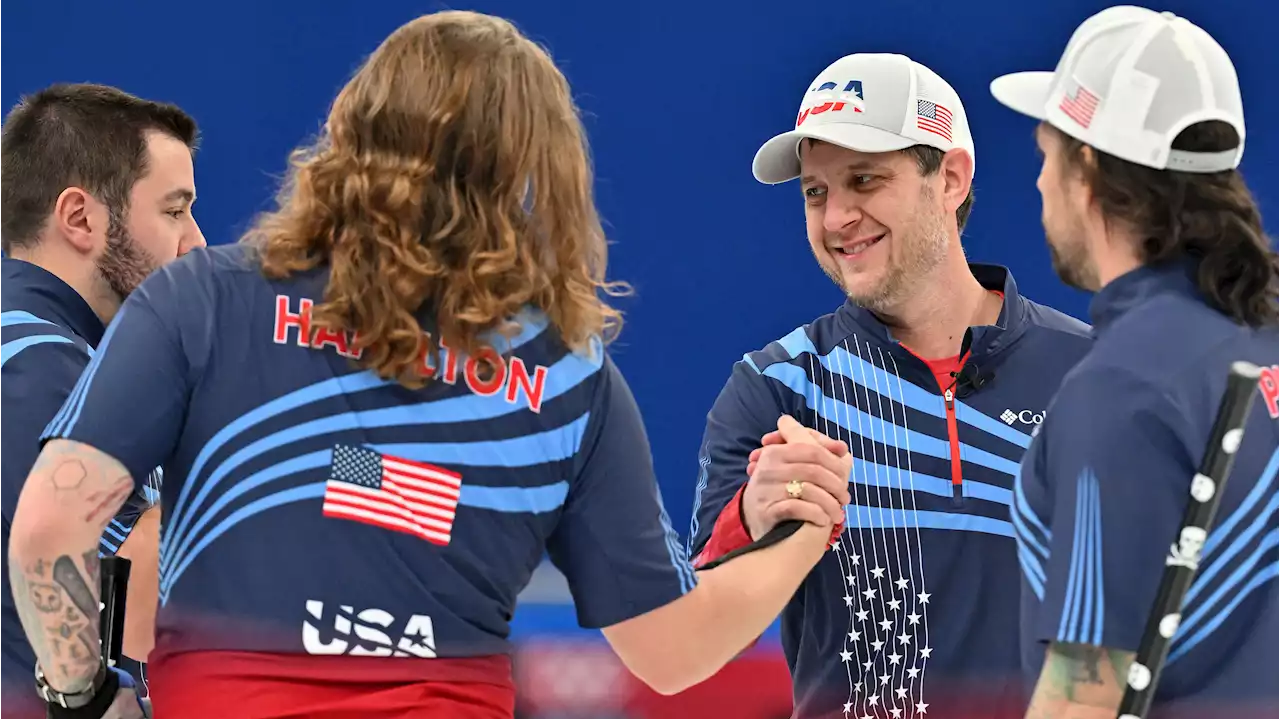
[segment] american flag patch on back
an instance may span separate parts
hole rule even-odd
[[[443,546],[449,544],[461,488],[461,475],[434,465],[382,454],[366,448],[338,445],[333,448],[330,477],[326,484],[322,510],[325,517],[350,520],[413,535],[432,543]]]

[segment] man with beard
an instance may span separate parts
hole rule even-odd
[[[1055,72],[1022,72],[998,78],[990,88],[1000,102],[1040,121],[1035,138],[1044,162],[1037,183],[1043,202],[1043,222],[1055,269],[1066,284],[1095,293],[1090,306],[1096,339],[1090,352],[1064,380],[1019,474],[1015,520],[1024,571],[1022,625],[1023,667],[1036,686],[1027,717],[1115,717],[1127,685],[1152,700],[1150,716],[1171,719],[1196,717],[1275,718],[1278,709],[1277,466],[1277,261],[1254,198],[1239,171],[1246,125],[1236,70],[1225,50],[1203,29],[1170,13],[1120,5],[1091,16],[1073,33]],[[1233,472],[1224,486],[1197,474],[1233,364],[1239,360],[1264,368],[1243,436],[1227,435],[1222,447],[1234,456]],[[1163,671],[1133,661],[1156,601],[1166,565],[1195,571],[1182,603],[1158,622],[1169,649]],[[1182,524],[1189,504],[1219,500],[1211,531]]]
[[[800,178],[809,243],[820,265],[849,298],[845,305],[755,352],[744,354],[710,412],[703,445],[690,548],[700,565],[759,538],[780,521],[830,515],[845,527],[782,614],[782,643],[792,675],[796,717],[1013,717],[1026,705],[1019,675],[1018,615],[1019,557],[1010,510],[1017,465],[1055,388],[1088,346],[1088,326],[1021,296],[1007,268],[967,262],[959,237],[971,210],[975,155],[964,109],[955,91],[933,71],[899,54],[854,54],[830,64],[805,91],[794,129],[769,140],[754,157],[755,178],[770,185]],[[788,413],[829,440],[847,444],[856,459],[848,483],[826,486],[781,480],[753,472],[758,447],[782,441],[771,429],[779,413]]]
[[[191,213],[195,192],[192,155],[198,134],[194,119],[175,106],[144,100],[108,86],[82,84],[53,86],[27,97],[7,115],[0,140],[0,245],[4,251],[0,359],[3,422],[2,477],[4,583],[0,645],[0,676],[6,717],[45,716],[45,705],[34,692],[35,655],[25,636],[13,602],[8,571],[9,527],[21,488],[39,452],[38,438],[70,394],[124,298],[158,267],[206,243]],[[134,562],[127,605],[124,654],[144,659],[153,639],[160,510],[150,508],[155,496],[132,496],[101,538],[100,550],[104,555],[117,554]],[[69,638],[61,649],[70,655],[99,652],[97,645],[77,638],[74,627],[65,626]]]

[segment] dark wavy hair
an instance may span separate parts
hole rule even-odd
[[[277,279],[327,263],[330,274],[324,298],[312,311],[313,328],[355,331],[360,365],[413,388],[428,381],[419,371],[424,353],[435,356],[441,343],[476,357],[487,331],[513,331],[508,320],[526,305],[541,309],[569,347],[582,352],[598,336],[609,342],[621,328],[621,314],[601,297],[625,294],[627,286],[605,281],[607,244],[594,201],[587,141],[566,80],[546,52],[505,20],[477,13],[449,11],[423,16],[399,28],[373,53],[336,98],[319,141],[294,153],[278,210],[260,217],[243,240],[256,246],[265,276]],[[428,340],[417,318],[424,311],[436,323]]]
[[[1104,215],[1124,223],[1140,236],[1139,258],[1145,263],[1159,263],[1191,257],[1198,263],[1197,284],[1210,304],[1242,325],[1259,326],[1277,323],[1278,276],[1280,269],[1270,238],[1266,235],[1256,202],[1238,169],[1207,174],[1159,170],[1128,162],[1102,152],[1095,152],[1096,163],[1085,163],[1081,142],[1045,124],[1061,141],[1062,155],[1072,168],[1083,173]],[[1231,125],[1217,120],[1192,124],[1174,138],[1173,149],[1195,152],[1222,152],[1237,148],[1241,139]]]

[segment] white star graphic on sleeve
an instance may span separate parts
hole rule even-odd
[[[897,637],[899,641],[904,646],[909,644],[911,640],[911,636],[905,632]]]
[[[854,566],[858,566],[861,557],[857,553],[856,551],[851,550],[850,554],[848,555],[852,565]]]
[[[866,621],[868,614],[867,610],[858,610],[856,613],[857,619],[860,621]]]
[[[875,589],[870,588],[861,593],[869,600],[873,600],[877,593]]]
[[[848,663],[851,659],[853,654],[846,650],[839,653],[842,661]]]
[[[871,570],[871,572],[875,578],[879,579],[883,577],[885,570],[878,566]]]
[[[895,692],[899,699],[905,698],[908,690],[904,687],[900,687],[895,690]]]
[[[879,697],[878,695],[872,695],[867,699],[870,705],[874,706],[878,705]]]
[[[926,647],[921,650],[921,654],[925,659],[929,658],[931,653],[932,649],[931,647]]]
[[[878,639],[871,643],[871,645],[875,651],[879,651],[883,646],[884,643]]]
[[[843,711],[846,715],[850,713],[852,707],[852,703],[848,702],[843,705]]]
[[[908,619],[911,625],[917,625],[921,616],[913,611],[909,616],[908,614]]]
[[[896,719],[901,716],[902,710],[896,707],[891,710],[892,716]]]
[[[880,681],[882,685],[887,685],[887,684],[891,678],[891,676],[887,674],[880,676]]]
[[[851,631],[848,636],[850,640],[855,642],[860,640],[861,636],[860,632],[856,631]]]
[[[895,612],[899,611],[900,607],[901,601],[896,599],[892,599],[887,603],[890,609]]]
[[[890,661],[892,665],[898,665],[902,657],[902,656],[895,652],[889,656]]]
[[[913,667],[907,670],[908,676],[913,679],[917,677],[920,669]]]
[[[855,684],[854,688],[854,692],[860,694],[862,691],[862,682],[860,681]]]
[[[923,604],[927,604],[931,595],[931,594],[923,592],[917,595],[919,601]]]
[[[870,659],[863,664],[864,671],[868,671],[870,670],[873,663]]]
[[[879,626],[885,631],[889,631],[892,627],[893,623],[890,619],[886,619],[879,622]]]
[[[894,582],[899,590],[905,590],[909,582],[906,578],[900,578]]]
[[[930,705],[920,702],[915,705],[918,712],[922,714],[927,713],[927,707]]]
[[[851,573],[845,577],[845,578],[850,586],[856,584],[856,577]]]
[[[843,598],[846,604],[846,606],[851,607],[852,603],[853,597],[849,595],[845,595]]]

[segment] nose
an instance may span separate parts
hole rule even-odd
[[[193,217],[191,230],[187,233],[180,245],[179,254],[183,255],[195,249],[208,246],[206,240],[198,224]]]
[[[830,233],[838,232],[861,221],[864,214],[861,207],[861,199],[857,192],[834,188],[829,190],[823,218],[824,229]]]

